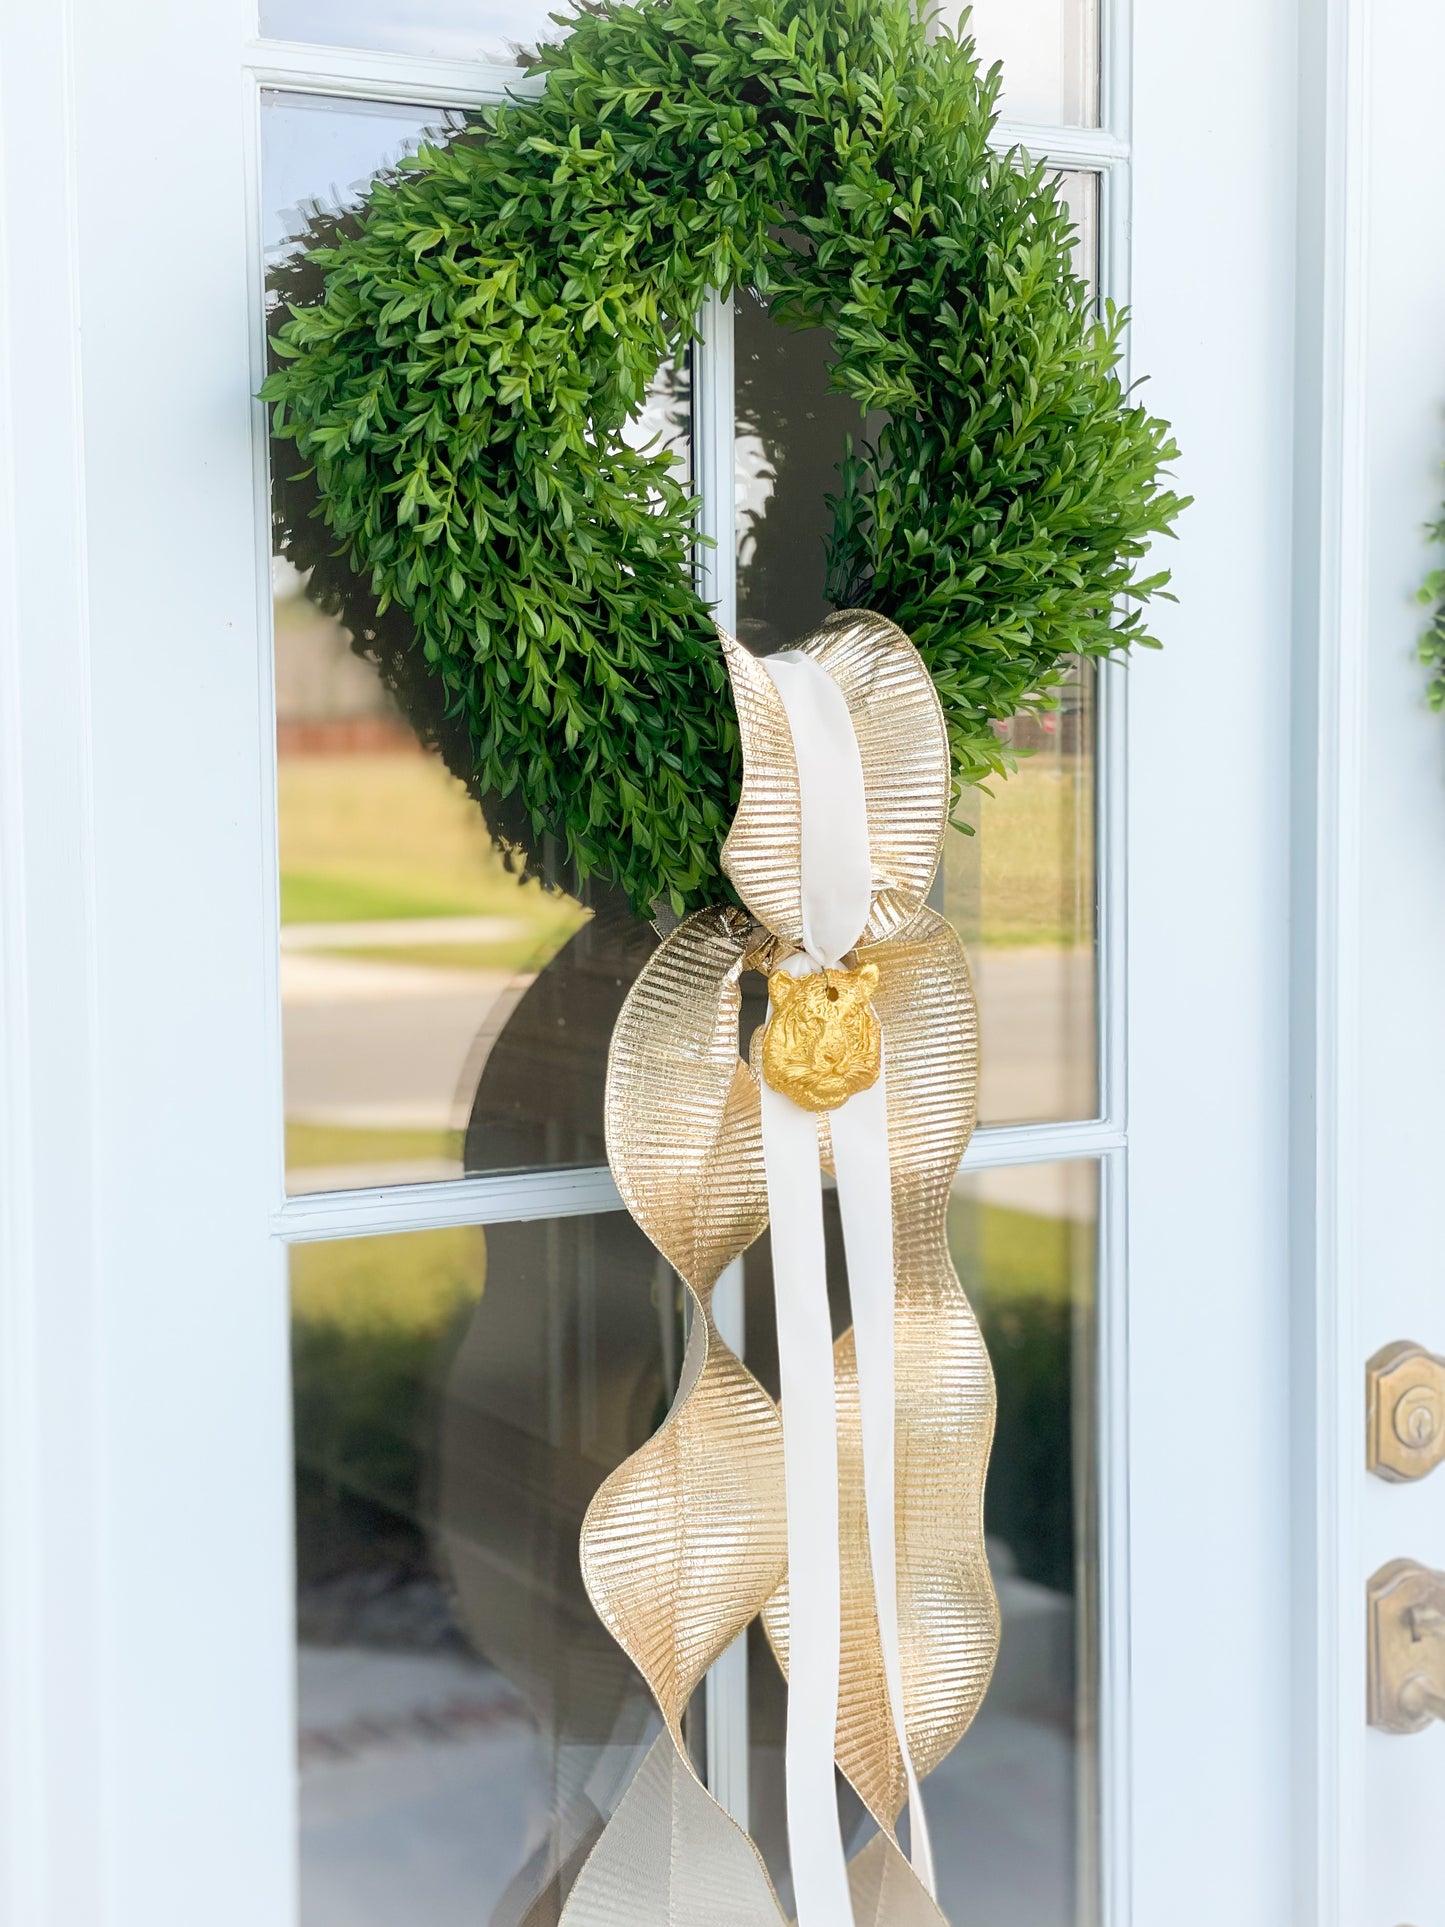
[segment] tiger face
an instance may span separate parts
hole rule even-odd
[[[877,1081],[881,1065],[881,1031],[870,1001],[880,979],[877,965],[865,964],[854,970],[827,970],[795,978],[780,968],[769,975],[772,1012],[762,1038],[761,1071],[769,1086],[808,1111],[830,1111]]]

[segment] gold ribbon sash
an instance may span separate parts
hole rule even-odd
[[[609,1161],[626,1205],[689,1290],[693,1315],[679,1388],[665,1423],[598,1491],[582,1529],[583,1576],[597,1612],[650,1685],[666,1728],[582,1868],[562,1916],[565,1927],[778,1927],[785,1916],[753,1841],[702,1787],[684,1747],[682,1716],[708,1669],[759,1612],[784,1672],[789,1664],[787,1528],[781,1418],[771,1399],[719,1336],[710,1305],[719,1275],[763,1231],[768,1219],[757,1069],[739,1055],[740,978],[745,969],[770,969],[802,947],[802,817],[791,733],[777,689],[761,663],[724,637],[744,746],[744,788],[723,861],[745,905],[699,911],[667,936],[636,982],[617,1021],[609,1057],[606,1116]],[[884,1037],[895,1286],[896,1555],[900,1658],[908,1751],[920,1777],[950,1752],[978,1710],[997,1656],[998,1614],[983,1543],[983,1485],[994,1421],[994,1390],[987,1354],[947,1250],[949,1192],[975,1119],[978,1027],[966,963],[956,934],[925,902],[938,863],[949,800],[949,755],[936,693],[909,639],[877,615],[842,611],[796,647],[831,675],[846,699],[862,759],[873,875],[870,912],[856,961],[878,971],[873,1001]],[[879,1827],[847,1867],[855,1927],[935,1927],[944,1918],[897,1845],[908,1780],[891,1710],[870,1565],[857,1366],[851,1329],[833,1347],[840,1484],[841,1654],[835,1757]],[[832,1168],[828,1114],[817,1118],[820,1157]]]

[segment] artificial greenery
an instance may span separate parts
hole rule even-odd
[[[913,635],[938,685],[959,783],[975,783],[1007,766],[996,725],[1047,698],[1075,656],[1099,656],[1149,641],[1140,605],[1168,579],[1139,565],[1183,505],[1160,478],[1174,451],[1165,426],[1127,398],[1118,378],[1120,314],[1097,315],[1071,264],[1072,229],[1044,167],[990,150],[998,73],[981,74],[969,40],[928,36],[908,0],[649,0],[588,10],[537,61],[545,91],[485,111],[476,127],[374,186],[357,224],[317,257],[326,285],[277,332],[273,427],[309,464],[327,525],[380,604],[400,604],[470,746],[478,790],[519,798],[534,829],[560,835],[579,872],[617,880],[640,910],[664,899],[681,912],[723,893],[717,860],[741,778],[738,742],[714,628],[694,585],[695,503],[666,454],[633,450],[623,438],[657,372],[684,349],[706,289],[754,286],[784,324],[833,330],[833,386],[886,423],[871,442],[841,453],[828,579],[838,603],[881,610]]]

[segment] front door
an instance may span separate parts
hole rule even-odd
[[[306,257],[385,170],[518,82],[517,52],[550,30],[545,5],[247,0],[195,11],[76,4],[3,29],[7,278],[11,641],[5,708],[10,1254],[4,1651],[11,1665],[4,1889],[15,1927],[210,1921],[217,1927],[537,1927],[556,1921],[571,1880],[653,1736],[650,1699],[585,1602],[575,1540],[590,1493],[659,1421],[675,1388],[683,1341],[678,1283],[622,1209],[604,1162],[600,1099],[609,1026],[654,937],[611,891],[574,889],[552,850],[477,800],[400,626],[328,552],[290,449],[269,447],[259,388],[272,320],[315,286]],[[1000,138],[1055,162],[1098,299],[1134,303],[1134,362],[1183,445],[1184,522],[1164,655],[1077,678],[1054,715],[1015,728],[1020,767],[949,841],[940,902],[969,947],[983,1020],[982,1123],[955,1186],[950,1238],[999,1376],[999,1422],[986,1519],[1005,1623],[1000,1668],[977,1724],[929,1784],[943,1908],[953,1922],[1078,1927],[1325,1919],[1331,1846],[1311,1761],[1338,1759],[1298,1637],[1325,1555],[1300,1541],[1291,1185],[1289,880],[1301,805],[1290,789],[1292,414],[1295,51],[1283,7],[1229,0],[1196,30],[1161,0],[983,3],[972,16],[984,55],[1006,61]],[[847,419],[827,387],[827,336],[786,333],[748,289],[706,307],[690,355],[659,378],[637,433],[668,446],[700,495],[708,588],[726,625],[760,648],[804,632],[824,610],[822,531]],[[713,1790],[753,1831],[786,1900],[781,1679],[755,1635],[721,1660],[693,1711],[690,1740]],[[727,1284],[730,1333],[765,1384],[776,1379],[765,1246]]]

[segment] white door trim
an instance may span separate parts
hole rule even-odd
[[[1361,859],[1365,791],[1370,513],[1366,423],[1369,284],[1370,0],[1327,0],[1301,13],[1297,327],[1295,579],[1291,928],[1292,1331],[1295,1426],[1294,1716],[1300,1765],[1294,1814],[1296,1918],[1302,1927],[1338,1927],[1364,1919],[1365,1612],[1359,1575],[1363,1358],[1359,1334]]]
[[[1291,662],[1298,191],[1295,118],[1300,80],[1299,20],[1291,5],[1223,0],[1205,16],[1167,0],[1135,0],[1133,48],[1133,364],[1150,377],[1143,399],[1177,426],[1180,486],[1196,497],[1167,553],[1181,602],[1159,620],[1165,651],[1129,669],[1128,999],[1133,1917],[1138,1927],[1259,1927],[1294,1918],[1294,1652],[1291,1482],[1300,1442],[1290,1389],[1290,764]]]
[[[99,1675],[103,1627],[97,1554],[99,1429],[96,1399],[97,1262],[93,1199],[95,968],[86,523],[79,295],[75,270],[78,195],[71,8],[55,5],[0,13],[0,1522],[0,1706],[0,1918],[8,1927],[98,1916],[102,1882]]]

